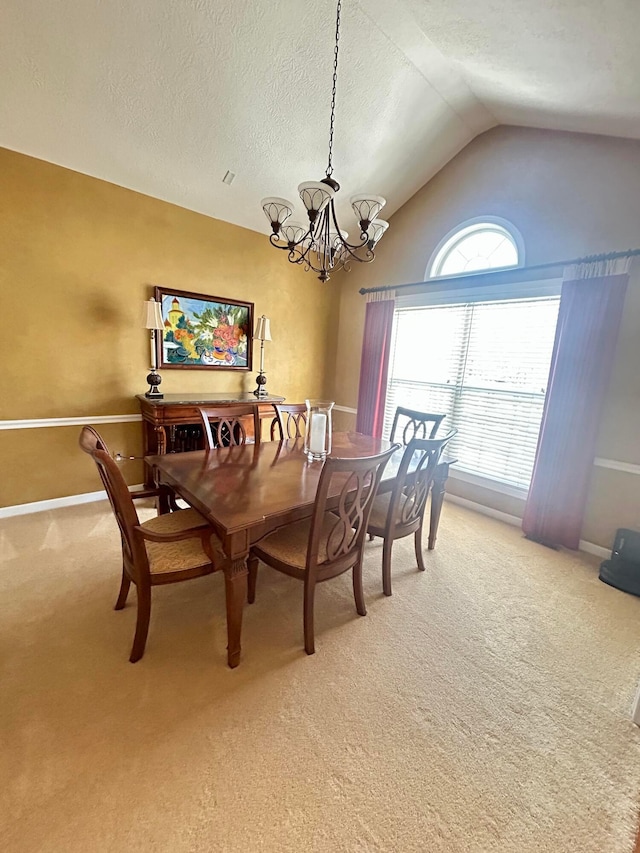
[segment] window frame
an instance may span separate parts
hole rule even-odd
[[[488,282],[476,283],[447,281],[443,278],[437,281],[429,291],[398,296],[396,300],[391,341],[395,341],[397,313],[405,309],[433,307],[440,305],[466,304],[472,302],[490,302],[543,297],[561,297],[562,279],[555,277],[506,283]],[[529,490],[503,481],[472,472],[459,470],[452,466],[449,471],[449,478],[470,484],[511,497],[526,500]],[[489,277],[491,273],[511,269],[515,271],[517,267],[499,268],[482,273],[483,277]],[[445,419],[441,428],[445,433],[448,426]],[[388,384],[393,380],[389,373]],[[462,278],[463,276],[453,276],[448,278]]]
[[[498,216],[488,215],[471,218],[457,225],[452,229],[439,241],[431,255],[425,271],[425,280],[437,278],[442,279],[482,274],[500,270],[516,269],[525,265],[525,247],[523,238],[519,230],[510,222]],[[448,255],[460,241],[474,233],[482,231],[484,225],[493,230],[502,231],[512,242],[516,248],[518,260],[516,264],[507,266],[491,267],[486,270],[469,270],[443,276],[435,272],[436,268],[441,268],[446,261]]]

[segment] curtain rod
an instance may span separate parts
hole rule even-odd
[[[466,280],[472,277],[492,276],[501,275],[507,276],[516,273],[535,271],[584,263],[592,263],[629,257],[640,256],[640,249],[628,250],[588,256],[566,260],[521,267],[497,268],[481,272],[468,273],[455,276],[443,276],[431,278],[424,281],[399,285],[391,285],[360,289],[359,294],[364,295],[370,293],[393,290],[397,291],[402,289],[415,287],[426,284],[433,284],[443,282],[449,283],[459,280]]]

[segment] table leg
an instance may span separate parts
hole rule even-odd
[[[244,557],[227,560],[224,568],[228,643],[227,647],[228,653],[228,664],[231,669],[237,667],[240,661],[241,647],[241,634],[243,610],[247,597],[247,586],[248,573],[246,555]]]
[[[438,466],[433,482],[431,491],[430,524],[428,542],[428,550],[434,550],[439,523],[445,492],[445,484],[448,477],[448,466]]]

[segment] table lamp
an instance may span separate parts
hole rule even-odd
[[[253,340],[260,340],[260,366],[259,373],[256,379],[257,386],[253,393],[257,397],[263,397],[268,394],[265,387],[267,379],[264,373],[264,342],[272,340],[270,333],[270,320],[264,315],[258,318]]]
[[[150,330],[151,370],[145,379],[149,384],[149,389],[145,395],[147,398],[162,399],[164,395],[160,392],[158,387],[161,383],[161,378],[157,371],[156,331],[164,329],[160,303],[153,298],[143,303],[143,326]]]

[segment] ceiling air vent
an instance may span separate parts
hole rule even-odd
[[[228,170],[224,176],[222,180],[224,184],[231,185],[234,180],[236,176],[236,174]]]

